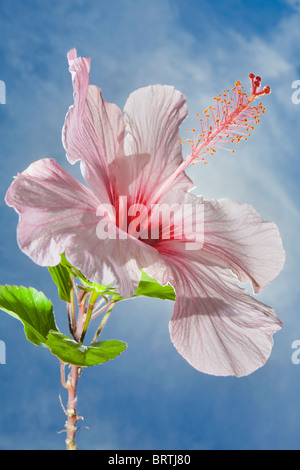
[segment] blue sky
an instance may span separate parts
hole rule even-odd
[[[75,46],[80,55],[92,58],[91,82],[103,88],[104,98],[123,107],[129,93],[141,86],[158,83],[173,85],[186,95],[190,113],[186,124],[193,123],[193,115],[210,105],[212,97],[238,80],[246,84],[250,72],[257,74],[273,89],[271,95],[264,98],[267,113],[247,144],[240,144],[236,156],[220,151],[208,165],[195,167],[188,172],[197,186],[197,192],[207,198],[229,197],[235,200],[252,204],[265,220],[274,220],[279,227],[287,254],[286,265],[280,276],[259,295],[260,299],[273,307],[284,324],[283,330],[275,335],[273,352],[266,366],[248,377],[242,379],[213,377],[197,372],[178,355],[169,338],[168,323],[172,313],[172,304],[164,301],[141,299],[122,304],[116,308],[103,334],[107,338],[116,338],[128,342],[128,349],[121,357],[104,365],[85,370],[80,380],[78,410],[85,418],[84,425],[90,428],[78,431],[78,446],[82,449],[299,449],[300,415],[299,381],[300,367],[291,363],[292,342],[300,338],[298,270],[300,258],[298,235],[300,227],[299,154],[300,106],[292,103],[292,82],[300,78],[300,2],[296,0],[255,1],[131,0],[87,0],[37,1],[0,0],[0,79],[6,83],[6,105],[0,105],[0,208],[1,212],[0,283],[33,286],[42,291],[53,301],[58,326],[66,328],[64,307],[46,269],[37,266],[20,251],[16,242],[17,214],[4,204],[4,195],[14,176],[38,158],[51,157],[75,176],[79,175],[78,167],[67,164],[61,141],[61,130],[68,107],[72,104],[72,88],[66,60],[66,51]],[[46,350],[36,347],[24,339],[22,325],[4,314],[0,314],[0,340],[6,344],[6,364],[0,364],[0,449],[59,449],[64,447],[64,434],[57,434],[63,427],[65,418],[59,403],[59,394],[66,398],[60,384],[58,360]]]

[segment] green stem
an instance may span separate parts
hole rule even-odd
[[[108,310],[103,318],[101,323],[95,334],[95,335],[91,343],[92,344],[94,344],[97,340],[107,321],[114,306],[115,306],[115,302],[111,302],[111,303],[107,305]]]
[[[75,306],[74,289],[74,281],[72,277],[72,284],[73,286],[70,293],[71,306],[71,310],[72,328],[72,333],[74,336],[74,334],[76,330],[76,313]]]
[[[86,316],[80,339],[81,344],[82,343],[84,339],[89,323],[91,318],[94,307],[94,306],[99,295],[98,293],[94,291],[91,295],[89,301],[88,310]]]

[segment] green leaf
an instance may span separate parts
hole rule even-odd
[[[68,269],[60,263],[59,265],[52,267],[47,267],[51,275],[53,280],[58,288],[58,294],[61,299],[66,302],[71,302],[72,281],[70,273]]]
[[[81,344],[57,331],[51,331],[48,336],[47,345],[53,354],[57,356],[63,363],[71,364],[82,367],[87,367],[101,364],[118,356],[125,350],[127,346],[126,343],[116,340],[109,340],[95,343],[89,346]]]
[[[176,297],[175,291],[171,285],[163,286],[155,279],[151,277],[142,270],[142,276],[138,287],[136,291],[132,297],[144,296],[157,298],[165,300],[170,300],[175,301]]]
[[[70,264],[66,258],[65,253],[61,254],[61,261],[60,265],[64,267],[72,276],[77,277],[84,281],[86,281],[86,279],[84,275],[76,268]]]
[[[40,292],[33,288],[26,288],[22,286],[0,286],[0,309],[1,309],[22,322],[24,326],[24,331],[27,339],[36,345],[42,346],[46,346],[47,336],[50,330],[57,330],[55,323],[52,304],[41,291]]]

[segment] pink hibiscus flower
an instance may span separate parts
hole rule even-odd
[[[284,264],[284,252],[277,228],[272,222],[264,222],[251,206],[224,199],[216,200],[204,200],[191,194],[192,183],[185,173],[187,166],[198,160],[205,162],[205,155],[215,152],[214,148],[246,137],[264,111],[263,105],[251,106],[257,96],[271,92],[267,86],[260,91],[260,78],[251,74],[252,88],[249,98],[237,81],[231,97],[227,91],[215,99],[215,106],[205,111],[205,121],[199,120],[201,131],[190,140],[191,154],[183,161],[179,131],[179,127],[187,115],[186,98],[171,86],[151,86],[137,90],[129,96],[124,109],[124,117],[116,105],[104,102],[100,88],[89,85],[90,59],[78,57],[74,49],[67,54],[74,88],[74,104],[68,111],[63,130],[63,142],[69,163],[80,161],[81,172],[88,186],[82,184],[70,175],[52,159],[42,159],[32,164],[15,178],[6,195],[6,203],[19,213],[18,242],[21,250],[40,266],[56,266],[60,261],[60,256],[63,252],[71,264],[80,270],[90,281],[105,284],[116,281],[120,294],[128,298],[134,293],[139,283],[142,269],[165,286],[169,282],[176,291],[176,300],[170,326],[171,339],[179,352],[192,366],[203,372],[216,375],[247,375],[263,365],[270,355],[273,342],[272,335],[281,328],[281,323],[272,309],[255,299],[239,286],[238,282],[251,282],[256,293],[277,276]],[[187,210],[183,221],[174,216],[167,226],[167,237],[161,221],[153,222],[152,209],[156,203],[174,207],[202,208],[201,223]],[[146,212],[140,211],[137,224],[134,213],[129,214],[128,207],[145,208]],[[153,227],[157,229],[155,238],[148,235]],[[195,239],[197,229],[203,232]],[[183,222],[184,233],[178,229]]]

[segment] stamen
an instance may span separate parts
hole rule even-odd
[[[187,160],[191,160],[189,164],[199,155],[204,156],[215,151],[215,147],[227,150],[232,150],[227,148],[228,144],[239,143],[242,139],[247,140],[247,136],[251,135],[249,131],[253,131],[255,127],[260,121],[260,114],[265,114],[265,109],[260,102],[258,106],[250,106],[253,101],[258,97],[271,92],[270,86],[266,86],[261,90],[261,77],[255,75],[251,73],[249,76],[251,84],[251,92],[249,96],[245,93],[240,81],[237,81],[231,91],[227,90],[223,90],[223,94],[213,98],[214,102],[214,107],[210,106],[204,112],[205,120],[199,118],[199,113],[196,114],[200,127],[200,131],[197,135],[193,128],[193,139],[188,140],[191,146],[192,151]]]
[[[201,119],[198,112],[196,115],[200,128],[199,133],[196,133],[196,129],[192,129],[192,139],[184,138],[183,140],[189,142],[192,149],[191,153],[187,157],[177,169],[163,184],[152,198],[151,203],[156,203],[162,195],[168,191],[173,183],[183,171],[185,171],[191,164],[195,164],[195,160],[207,164],[206,156],[215,154],[216,148],[220,148],[231,151],[234,155],[235,151],[227,147],[234,143],[238,143],[242,140],[246,141],[255,127],[260,121],[260,115],[265,113],[265,109],[261,102],[256,106],[252,106],[252,104],[258,96],[267,95],[271,92],[270,86],[266,86],[261,90],[261,77],[255,75],[251,73],[249,76],[251,84],[251,91],[249,97],[245,92],[240,81],[237,81],[231,90],[224,90],[223,93],[213,98],[214,102],[214,106],[208,107],[204,112],[205,119]],[[188,128],[185,132],[189,132]]]

